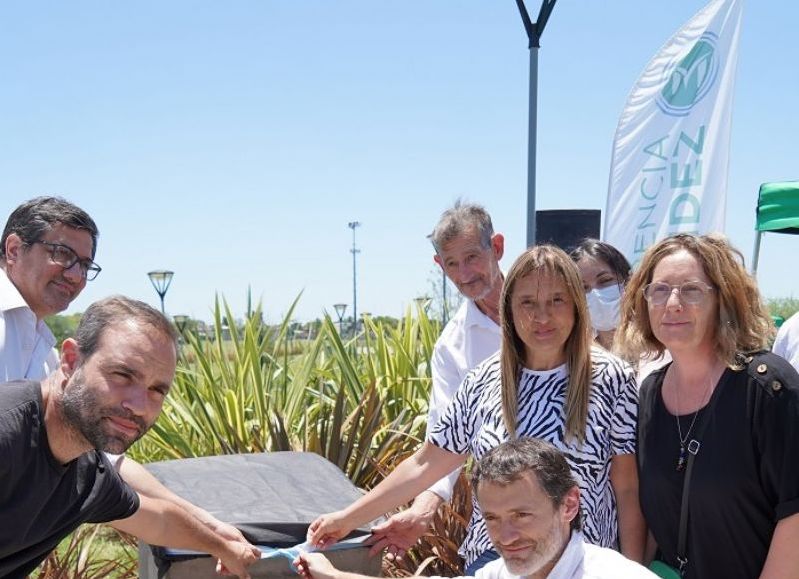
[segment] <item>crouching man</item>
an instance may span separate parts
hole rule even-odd
[[[253,545],[220,537],[182,508],[169,502],[139,495],[123,482],[103,452],[120,454],[143,435],[156,421],[174,377],[177,355],[176,334],[170,322],[160,313],[144,303],[118,296],[95,302],[85,312],[73,339],[64,340],[57,371],[41,381],[14,381],[0,386],[0,501],[0,577],[20,577],[29,574],[66,535],[85,522],[109,522],[118,529],[132,534],[151,544],[204,551],[219,558],[223,570],[247,578],[247,567],[258,559],[260,552]]]
[[[579,489],[564,457],[555,447],[538,439],[520,438],[500,445],[487,453],[475,467],[471,476],[472,486],[484,515],[490,539],[501,557],[476,572],[478,579],[510,579],[516,577],[543,579],[650,579],[657,577],[640,565],[627,559],[615,551],[585,543],[581,531]],[[307,579],[363,579],[360,575],[338,571],[321,553],[308,553],[295,560],[295,565]]]

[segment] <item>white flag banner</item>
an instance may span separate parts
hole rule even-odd
[[[741,0],[712,0],[677,32],[661,49],[649,63],[633,88],[620,118],[613,146],[603,239],[616,247],[634,264],[638,263],[647,247],[669,235],[682,232],[705,233],[724,230],[731,116],[742,6]]]

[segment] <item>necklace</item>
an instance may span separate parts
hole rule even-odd
[[[682,471],[685,467],[687,457],[686,454],[688,440],[696,422],[699,412],[706,404],[711,385],[711,376],[714,368],[711,368],[706,378],[707,383],[699,406],[694,413],[687,431],[683,437],[680,421],[679,407],[680,407],[679,387],[675,384],[675,392],[677,400],[677,405],[675,417],[677,425],[679,444],[680,442],[680,450],[676,466],[678,472]]]

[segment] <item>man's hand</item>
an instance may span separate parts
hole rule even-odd
[[[410,508],[394,515],[384,523],[376,526],[371,529],[373,535],[366,543],[374,546],[370,550],[370,555],[376,555],[381,549],[386,549],[389,559],[401,559],[407,550],[411,548],[428,529],[439,507],[443,502],[442,498],[430,490],[426,490],[417,497]]]
[[[307,534],[307,540],[315,547],[321,550],[333,544],[347,535],[353,528],[347,524],[345,518],[342,514],[342,510],[330,513],[319,516],[309,527]]]
[[[300,575],[306,579],[337,579],[339,572],[322,553],[302,553],[293,563]]]
[[[215,554],[219,557],[216,570],[218,574],[227,575],[235,575],[244,579],[250,578],[247,568],[261,558],[261,550],[245,541],[232,540],[226,543],[227,548],[225,553]]]
[[[370,556],[374,556],[384,549],[389,559],[401,559],[407,550],[416,544],[418,540],[427,530],[432,519],[432,514],[416,512],[413,507],[392,516],[386,521],[372,528],[372,537],[365,543],[371,545]]]

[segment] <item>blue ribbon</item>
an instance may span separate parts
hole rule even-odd
[[[261,559],[282,557],[287,558],[291,564],[296,558],[305,553],[320,551],[307,541],[287,548],[275,548],[263,546],[259,546],[261,553]],[[348,549],[360,547],[362,544],[370,535],[363,536],[338,542],[323,550],[324,552]],[[291,569],[296,573],[298,571],[290,564]]]

